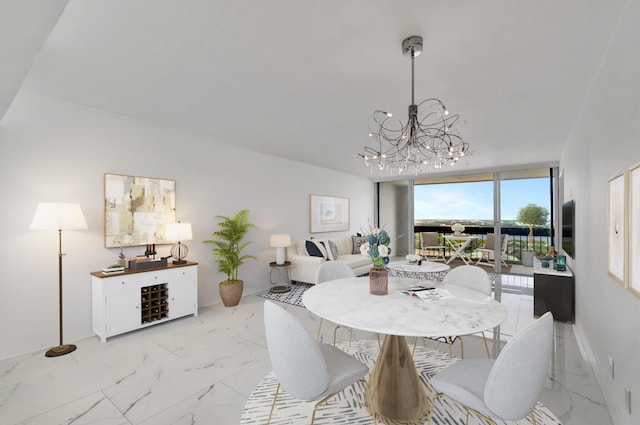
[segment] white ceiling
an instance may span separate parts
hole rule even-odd
[[[472,144],[469,165],[457,164],[455,173],[532,163],[540,164],[556,162],[585,101],[627,0],[487,0],[438,1],[434,0],[268,0],[76,0],[64,1],[40,0],[4,1],[0,5],[0,23],[6,35],[0,42],[3,64],[0,83],[0,117],[4,114],[18,90],[27,90],[152,124],[178,128],[247,149],[356,174],[371,175],[355,156],[367,139],[369,114],[379,108],[404,117],[410,100],[410,61],[401,55],[400,42],[408,35],[424,36],[424,52],[416,61],[416,101],[435,96],[466,121],[462,136]]]

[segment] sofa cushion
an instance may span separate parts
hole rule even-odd
[[[330,261],[332,260],[336,260],[338,258],[338,254],[334,256],[334,253],[331,247],[330,241],[327,239],[313,239],[312,237],[312,240],[320,249],[324,255],[324,258]]]
[[[337,259],[346,263],[352,268],[356,268],[365,266],[373,264],[368,256],[364,256],[359,253],[357,254],[352,254],[342,255]]]
[[[340,237],[331,238],[330,241],[334,242],[337,248],[338,252],[338,256],[347,254],[351,254],[352,248],[352,242],[350,236],[344,236]]]
[[[361,254],[360,249],[361,245],[362,245],[367,242],[367,238],[363,236],[357,236],[353,235],[355,236],[351,236],[353,248],[351,254]]]
[[[337,260],[339,256],[339,250],[337,244],[333,241],[328,239],[329,251],[331,254],[332,260]]]
[[[323,244],[318,241],[307,240],[305,244],[307,254],[310,256],[325,258],[327,258],[327,254]]]

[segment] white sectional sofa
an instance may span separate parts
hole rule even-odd
[[[315,278],[316,272],[322,262],[329,261],[343,261],[353,268],[356,276],[366,275],[372,267],[372,263],[368,256],[361,255],[359,248],[364,239],[356,236],[340,236],[342,237],[322,238],[315,238],[293,242],[291,246],[287,248],[287,261],[291,262],[290,274],[291,280],[306,283],[315,284]],[[307,242],[310,242],[316,246],[318,250],[310,248],[311,254],[307,248]],[[356,247],[354,250],[354,242]]]

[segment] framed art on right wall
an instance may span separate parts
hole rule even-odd
[[[628,209],[629,213],[629,229],[628,234],[629,254],[629,289],[638,297],[640,297],[640,162],[629,169],[629,205]]]
[[[627,196],[627,172],[625,171],[616,175],[609,179],[608,194],[608,231],[607,235],[608,241],[608,273],[616,282],[625,287],[629,287],[626,274],[627,254],[626,244]]]

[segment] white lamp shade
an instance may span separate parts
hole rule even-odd
[[[30,230],[42,230],[59,229],[63,230],[86,229],[87,225],[79,204],[75,203],[41,202],[38,205],[30,226]]]
[[[291,244],[291,239],[289,234],[275,234],[270,236],[270,246],[273,247],[278,248],[289,247]]]
[[[192,240],[192,228],[190,223],[176,222],[178,223],[168,223],[166,230],[166,240],[171,241],[187,241]]]

